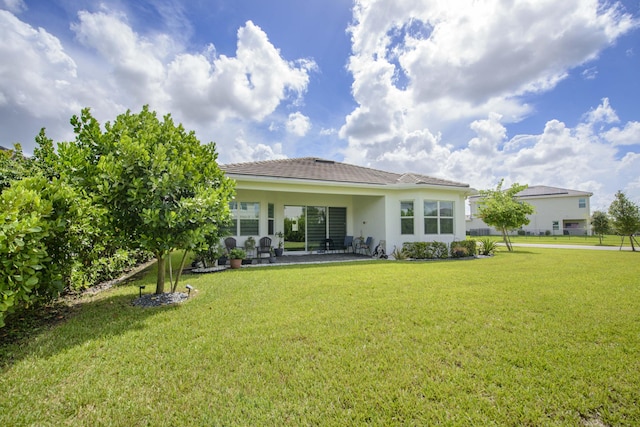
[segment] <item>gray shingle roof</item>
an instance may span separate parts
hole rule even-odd
[[[527,198],[561,196],[570,197],[576,197],[580,196],[587,197],[591,197],[593,193],[561,188],[548,186],[529,186],[528,188],[516,194],[519,197]],[[481,199],[482,195],[478,194],[470,197],[470,199]]]
[[[263,161],[220,165],[221,169],[228,175],[240,175],[256,177],[268,177],[283,178],[361,184],[385,185],[402,184],[430,185],[469,188],[468,184],[461,183],[412,173],[400,174],[312,157]]]
[[[547,186],[529,186],[528,188],[518,193],[518,197],[532,197],[555,196],[591,196],[592,193],[574,190],[560,188]]]

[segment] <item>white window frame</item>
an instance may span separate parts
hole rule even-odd
[[[415,235],[415,200],[401,200],[400,203],[400,235]],[[403,229],[403,223],[406,219],[411,221],[411,233],[405,233]],[[402,206],[406,204],[411,204],[411,208],[412,215],[404,215],[405,208],[406,207]]]
[[[448,200],[434,200],[430,199],[428,200],[424,200],[423,204],[424,222],[423,220],[424,230],[424,234],[433,235],[435,234],[440,235],[451,235],[455,234],[455,202]],[[436,233],[427,231],[427,220],[435,220],[437,225]],[[451,221],[451,231],[443,231],[443,220]],[[441,206],[446,203],[451,205],[451,215],[443,215],[443,210],[448,208],[448,206]],[[435,216],[433,213],[433,209],[427,209],[427,204],[435,204]]]

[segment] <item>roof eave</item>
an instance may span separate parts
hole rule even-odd
[[[414,184],[398,183],[394,184],[382,183],[353,182],[318,180],[302,178],[278,177],[273,176],[253,175],[227,173],[226,176],[237,181],[258,182],[263,182],[284,183],[300,185],[311,185],[331,187],[337,186],[342,187],[369,188],[386,188],[394,190],[411,190],[422,189],[449,190],[463,192],[476,192],[476,190],[471,188],[467,185],[462,184],[460,185],[434,184],[420,183]]]

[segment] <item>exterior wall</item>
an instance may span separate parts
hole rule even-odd
[[[386,243],[387,251],[391,252],[395,246],[401,249],[403,242],[436,241],[448,243],[457,240],[462,240],[466,239],[465,226],[465,195],[459,192],[427,189],[415,191],[409,190],[394,192],[387,196],[385,209],[388,220],[386,226]],[[454,234],[425,234],[424,225],[424,200],[449,201],[454,202]],[[401,221],[400,210],[402,201],[412,201],[414,205],[414,234],[401,234]]]
[[[325,185],[298,184],[274,180],[246,181],[237,181],[235,202],[259,202],[260,206],[259,236],[253,236],[256,240],[267,235],[268,225],[268,204],[273,202],[275,211],[275,232],[283,231],[285,205],[345,207],[347,212],[347,235],[369,237],[373,237],[374,248],[381,240],[385,240],[385,250],[391,252],[394,246],[401,247],[404,242],[427,241],[437,241],[448,242],[465,239],[465,199],[468,189],[435,189],[416,186],[415,189],[398,189],[387,186]],[[426,200],[454,201],[454,234],[424,234],[424,220],[423,203]],[[414,235],[402,235],[400,231],[400,202],[412,199],[414,203]],[[239,246],[243,244],[248,236],[235,236]],[[277,245],[277,238],[271,236],[274,240]]]
[[[353,197],[348,195],[327,195],[315,193],[281,192],[237,189],[236,194],[235,201],[240,202],[256,202],[260,203],[260,218],[259,225],[260,235],[252,236],[257,240],[261,237],[267,236],[268,226],[268,203],[274,203],[274,232],[284,231],[284,207],[289,205],[298,206],[320,206],[343,207],[347,208],[347,234],[354,234],[353,217],[352,213],[354,208]],[[235,236],[237,241],[238,245],[242,246],[248,236]],[[270,236],[274,241],[274,247],[277,242],[277,238],[272,235]]]
[[[550,196],[548,197],[522,198],[522,200],[534,206],[536,212],[529,216],[530,223],[522,227],[525,233],[536,235],[545,234],[560,235],[564,234],[579,235],[591,235],[590,218],[590,196]],[[495,229],[485,224],[477,215],[479,198],[472,198],[470,202],[470,217],[466,223],[467,231],[490,229],[491,234],[498,234]],[[579,199],[585,199],[585,208],[579,208]],[[577,224],[579,227],[566,227],[570,224]],[[554,230],[554,220],[558,225],[558,229]]]

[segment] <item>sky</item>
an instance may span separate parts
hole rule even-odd
[[[160,115],[169,113],[204,142],[215,141],[220,164],[312,156],[395,172],[412,172],[467,183],[476,190],[495,188],[498,182],[551,186],[592,192],[591,209],[606,210],[618,189],[640,204],[640,0],[607,1],[585,0],[184,0],[0,0],[0,146],[11,147],[18,141],[26,154],[32,153],[39,130],[44,127],[54,141],[74,140],[70,118],[87,106],[102,124],[129,110],[137,113],[146,103]]]

